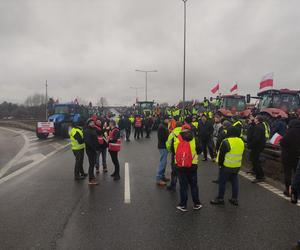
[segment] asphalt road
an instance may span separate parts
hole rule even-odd
[[[0,168],[10,161],[20,150],[23,146],[25,142],[23,138],[20,134],[2,129],[0,127]]]
[[[240,176],[240,207],[233,207],[227,202],[225,206],[219,207],[210,206],[209,202],[216,194],[218,186],[210,182],[216,177],[218,169],[210,162],[199,164],[199,184],[201,200],[204,205],[203,210],[183,213],[175,209],[178,202],[178,192],[172,193],[155,185],[155,178],[158,162],[158,152],[154,133],[154,139],[146,139],[124,143],[120,158],[122,169],[121,181],[115,183],[109,175],[101,173],[98,177],[100,185],[96,187],[88,187],[87,181],[77,182],[73,180],[73,155],[69,149],[65,149],[46,159],[35,167],[5,182],[0,185],[0,227],[1,249],[292,249],[300,236],[299,214],[300,208]],[[124,168],[125,162],[129,162],[131,204],[124,204]],[[112,165],[109,159],[109,169],[112,173]],[[230,197],[230,187],[226,194]],[[84,167],[87,169],[87,160]]]

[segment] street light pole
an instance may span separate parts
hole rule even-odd
[[[159,72],[156,70],[135,70],[136,72],[140,72],[145,73],[146,78],[145,81],[146,79],[145,86],[145,96],[147,102],[148,99],[148,93],[147,95],[148,87],[148,73],[150,73]]]
[[[186,4],[187,0],[183,0],[184,4],[184,47],[183,70],[183,114],[185,109],[186,93],[186,62]]]
[[[46,90],[46,94],[45,105],[45,109],[46,113],[45,111],[46,118],[46,122],[48,119],[48,108],[47,110],[48,106],[47,108],[48,96],[48,88],[47,79],[46,82],[46,86],[45,84]]]

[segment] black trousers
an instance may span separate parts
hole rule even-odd
[[[139,139],[141,135],[142,138],[143,136],[142,137],[142,132],[143,132],[141,127],[136,127],[135,129],[134,138],[135,138]]]
[[[82,150],[73,150],[73,153],[75,157],[75,164],[74,173],[75,177],[79,177],[80,175],[84,175],[83,163],[84,159],[84,149],[80,149]]]
[[[264,178],[264,172],[261,165],[260,158],[261,151],[255,150],[251,150],[250,154],[250,158],[253,166],[253,170],[255,174],[257,179],[261,179]]]
[[[86,153],[88,157],[89,163],[89,168],[88,172],[89,176],[89,180],[91,180],[95,179],[94,170],[96,163],[96,159],[97,155],[96,151],[90,150],[86,150]]]
[[[151,128],[151,127],[146,126],[145,129],[146,134],[146,138],[150,138]]]
[[[126,131],[126,141],[129,141],[130,139],[131,132],[131,128],[127,128]]]
[[[201,143],[204,157],[204,159],[207,159],[207,148],[208,148],[210,156],[213,160],[214,156],[214,154],[213,143],[212,138],[207,138],[209,139],[201,139]]]
[[[114,151],[109,151],[111,158],[115,168],[113,175],[118,176],[120,176],[120,167],[118,157],[118,152]]]
[[[291,187],[292,182],[292,178],[293,174],[295,174],[297,166],[297,165],[292,166],[290,165],[284,165],[284,178],[286,189],[287,190],[289,190],[290,185]]]

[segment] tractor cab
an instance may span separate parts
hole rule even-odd
[[[220,103],[219,108],[217,112],[221,115],[226,117],[230,117],[237,116],[246,117],[250,114],[250,110],[247,109],[247,106],[245,96],[239,95],[224,95],[220,97]]]
[[[148,116],[152,115],[154,106],[154,101],[139,101],[141,102],[137,102],[137,108],[138,114],[146,116]]]

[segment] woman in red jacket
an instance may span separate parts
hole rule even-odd
[[[118,157],[118,152],[120,151],[121,147],[120,132],[118,128],[116,126],[116,122],[113,120],[111,120],[109,126],[110,124],[110,129],[108,139],[109,147],[109,151],[112,161],[114,165],[115,169],[111,177],[113,177],[113,180],[120,180],[120,167]]]

